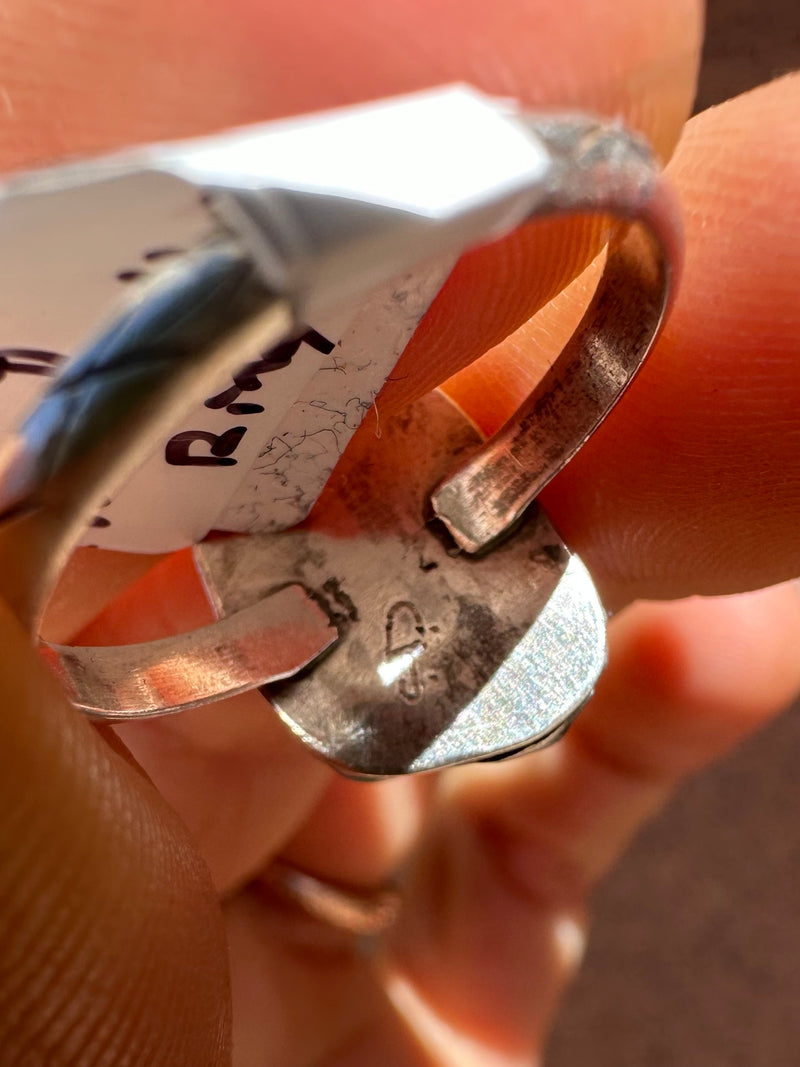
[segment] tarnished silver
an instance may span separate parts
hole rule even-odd
[[[430,515],[430,491],[454,462],[475,452],[482,440],[472,425],[443,395],[433,393],[384,425],[380,440],[364,432],[352,442],[307,524],[279,535],[212,541],[194,548],[198,567],[220,616],[239,611],[269,595],[276,584],[292,581],[309,591],[338,629],[340,641],[308,671],[264,690],[290,729],[317,753],[348,774],[365,778],[414,773],[469,761],[511,755],[544,742],[563,729],[589,697],[605,661],[605,614],[586,568],[567,549],[541,510],[534,507],[512,536],[478,559],[465,556]]]
[[[0,554],[5,562],[0,583],[3,595],[22,622],[36,634],[47,599],[80,534],[102,503],[136,466],[149,440],[172,422],[175,409],[219,379],[220,372],[239,365],[243,353],[270,346],[289,332],[293,322],[285,303],[266,290],[249,262],[228,247],[211,245],[162,274],[143,299],[117,320],[61,375],[15,438],[6,442],[0,482]],[[296,672],[337,639],[328,619],[300,588],[291,585],[250,609],[195,634],[117,648],[75,648],[42,643],[75,704],[92,714],[115,718],[138,717],[194,705]]]
[[[114,718],[158,714],[286,677],[314,665],[312,673],[274,693],[286,718],[316,749],[352,771],[369,775],[426,768],[529,746],[559,730],[589,693],[602,661],[597,629],[602,613],[586,573],[537,512],[507,542],[503,540],[533,498],[601,421],[635,374],[658,333],[680,261],[680,231],[672,203],[647,148],[620,126],[578,116],[526,117],[512,105],[459,88],[182,143],[153,147],[10,179],[0,189],[0,215],[8,259],[31,231],[31,220],[45,220],[48,242],[78,247],[84,228],[105,235],[137,212],[185,218],[194,246],[138,289],[125,308],[88,343],[4,450],[0,483],[0,592],[34,634],[51,589],[82,529],[136,467],[178,411],[195,402],[256,355],[299,332],[310,317],[436,256],[451,255],[552,213],[599,211],[636,223],[612,243],[599,292],[569,346],[528,402],[498,435],[456,470],[428,434],[410,466],[426,472],[409,505],[413,525],[385,543],[367,521],[348,546],[340,533],[297,532],[261,542],[244,538],[200,550],[204,560],[217,551],[227,563],[205,568],[212,597],[228,612],[242,592],[223,589],[225,573],[243,569],[264,599],[264,618],[252,603],[201,636],[128,651],[49,648],[77,706]],[[384,637],[365,653],[361,695],[347,681],[355,634],[326,588],[332,564],[312,563],[319,551],[358,585],[359,610]],[[396,551],[401,590],[416,551],[438,564],[424,573],[433,596],[420,610],[421,586],[387,605]],[[436,591],[459,590],[474,607],[470,627],[456,613],[447,620],[448,640],[436,638]],[[387,713],[387,681],[405,688],[413,728],[372,729]],[[448,531],[441,542],[420,527],[420,510],[438,481],[431,505]],[[528,605],[502,599],[501,590],[521,582],[523,557],[530,562]],[[292,605],[292,633],[280,633],[269,600]],[[450,557],[448,537],[468,552],[499,544],[480,560]],[[481,597],[492,599],[490,640],[476,620]],[[449,695],[441,697],[432,673],[455,671]],[[292,693],[313,692],[313,706],[299,714]],[[216,665],[198,682],[198,647]],[[473,643],[452,659],[452,647],[468,632]],[[421,686],[422,659],[439,663]],[[419,626],[426,632],[421,643],[401,635]],[[387,499],[370,490],[375,516]]]
[[[591,163],[578,162],[590,173],[576,182],[575,199],[569,197],[569,187],[554,197],[553,206],[571,206],[584,194],[587,208],[591,203],[591,174],[598,156],[616,158],[624,174],[630,162],[629,187],[622,185],[612,193],[620,198],[616,213],[640,218],[637,224],[616,235],[610,242],[604,271],[594,297],[581,322],[552,367],[508,422],[474,455],[443,481],[433,494],[432,506],[462,548],[469,552],[482,551],[507,532],[546,485],[585,442],[610,411],[639,370],[660,329],[675,291],[681,259],[681,233],[676,221],[674,202],[665,185],[649,186],[639,144],[624,142],[618,131],[596,130],[587,132],[580,150]],[[611,193],[598,182],[593,207],[611,212],[615,206],[603,198]]]

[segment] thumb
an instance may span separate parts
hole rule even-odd
[[[0,1041],[4,1063],[33,1065],[146,1064],[150,1067],[219,1067],[228,1062],[230,1016],[227,966],[221,919],[206,870],[178,820],[139,771],[120,753],[112,750],[86,720],[70,708],[9,610],[0,604],[0,700],[5,708],[0,724]]]

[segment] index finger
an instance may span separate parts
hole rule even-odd
[[[454,81],[466,81],[496,96],[512,95],[529,107],[577,109],[621,116],[651,139],[662,156],[669,156],[691,106],[701,33],[700,0],[677,0],[673,3],[590,0],[555,5],[548,0],[507,0],[488,9],[480,0],[413,0],[376,5],[369,0],[303,0],[287,5],[238,0],[225,4],[142,0],[133,10],[119,0],[95,0],[75,6],[10,0],[3,12],[0,171],[134,143],[200,134],[229,126],[338,106]],[[583,219],[531,227],[498,245],[463,259],[417,332],[381,401],[384,409],[428,390],[505,337],[573,277],[599,247],[605,230],[601,221]]]

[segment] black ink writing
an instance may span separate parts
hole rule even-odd
[[[241,393],[257,391],[263,387],[259,376],[287,367],[303,343],[328,356],[336,346],[312,327],[294,339],[280,344],[257,360],[250,362],[233,376],[233,383],[229,388],[205,401],[205,407],[212,409],[225,409],[230,415],[243,416],[259,414],[265,410],[261,404],[238,402]],[[232,456],[246,432],[246,426],[236,426],[218,435],[204,430],[191,430],[180,432],[169,440],[165,449],[165,459],[168,464],[180,466],[231,466],[239,462]],[[197,441],[210,445],[209,454],[198,454],[189,450]]]
[[[142,259],[147,263],[153,263],[165,258],[175,257],[184,254],[184,250],[179,248],[171,247],[149,249],[142,253]],[[149,273],[147,269],[143,269],[138,268],[127,268],[117,271],[115,276],[118,281],[125,283],[130,283],[148,277]]]
[[[233,377],[233,385],[227,389],[205,401],[205,406],[212,409],[224,408],[231,414],[237,415],[256,414],[264,411],[263,406],[251,403],[236,403],[242,392],[252,392],[262,388],[261,375],[282,369],[289,365],[299,349],[301,344],[305,343],[320,353],[329,355],[336,346],[312,327],[299,337],[281,344],[271,350],[259,359],[249,363]]]
[[[166,246],[149,249],[143,253],[142,258],[147,262],[154,262],[165,258],[174,257],[184,254],[185,250],[177,247]]]
[[[29,348],[7,348],[0,350],[0,381],[12,373],[40,376],[51,376],[54,372],[57,365],[65,358],[61,355],[52,351]]]
[[[183,431],[170,439],[165,448],[165,459],[168,464],[179,466],[232,466],[238,462],[232,455],[245,435],[247,427],[237,425],[219,435],[200,430]],[[208,455],[198,455],[190,452],[191,445],[197,442],[202,442],[210,446]]]

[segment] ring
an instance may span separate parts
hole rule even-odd
[[[0,552],[7,563],[0,578],[0,593],[41,645],[75,705],[96,716],[120,720],[170,712],[284,679],[308,668],[340,639],[333,621],[310,591],[296,582],[277,582],[260,602],[191,634],[117,648],[85,648],[48,644],[37,637],[46,602],[82,533],[164,438],[184,456],[195,438],[211,448],[207,463],[228,464],[240,430],[169,436],[180,414],[209,396],[226,398],[224,383],[234,377],[238,394],[251,386],[236,372],[306,334],[306,324],[437,258],[451,262],[465,250],[508,233],[526,222],[556,214],[595,212],[613,216],[625,224],[612,240],[597,294],[571,341],[537,389],[503,429],[434,491],[431,504],[462,550],[475,553],[492,545],[597,427],[635,375],[658,334],[675,287],[681,256],[681,231],[674,202],[642,140],[618,125],[582,116],[532,116],[463,88],[453,88],[301,121],[262,126],[15,177],[0,188],[0,220],[49,219],[86,202],[109,205],[109,225],[130,210],[181,194],[199,218],[194,246],[166,264],[73,358],[0,452]],[[227,410],[249,409],[237,399]]]
[[[328,925],[357,936],[377,936],[392,927],[400,916],[401,895],[392,884],[371,890],[359,890],[312,876],[288,864],[273,861],[264,877],[265,883],[281,897],[298,907],[308,915]]]
[[[13,565],[5,567],[1,591],[22,622],[36,634],[49,595],[89,519],[136,465],[147,442],[167,430],[185,397],[204,391],[254,346],[270,347],[290,332],[292,319],[286,302],[268,291],[246,259],[230,248],[212,246],[188,257],[158,280],[138,306],[114,322],[56,381],[14,440],[8,441],[1,485],[0,550]],[[270,679],[291,676],[337,639],[327,617],[300,586],[286,585],[250,608],[194,632],[140,644],[106,648],[81,648],[42,643],[45,654],[76,705],[89,712],[119,719],[155,714],[241,692]]]

